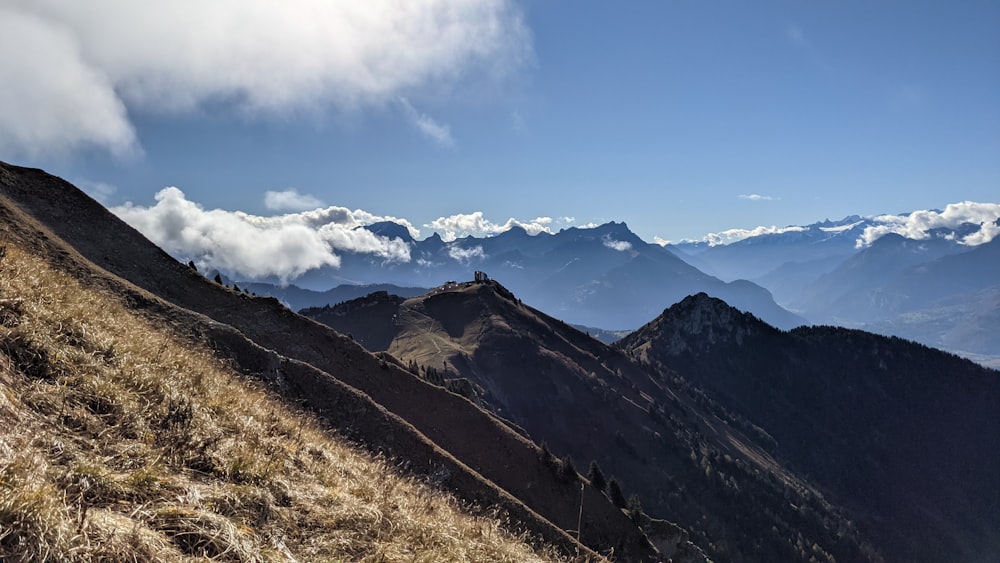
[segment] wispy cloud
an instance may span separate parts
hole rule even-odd
[[[502,224],[494,223],[485,218],[482,210],[467,214],[457,214],[447,217],[441,217],[423,226],[437,231],[445,242],[449,242],[465,236],[487,236],[505,232],[516,226],[525,229],[530,235],[536,235],[542,232],[551,233],[550,225],[553,221],[551,217],[537,217],[529,221],[521,221],[511,218]]]
[[[773,201],[781,199],[776,197],[771,196],[752,193],[754,194],[744,194],[738,195],[739,199],[753,201]]]
[[[974,246],[992,241],[1000,232],[997,222],[1000,218],[1000,204],[965,201],[946,205],[944,211],[928,210],[916,211],[906,215],[883,215],[872,218],[876,225],[867,227],[858,240],[858,246],[867,246],[882,236],[894,232],[910,239],[921,240],[932,237],[931,231],[937,229],[956,229],[967,226],[979,227],[963,237],[960,242],[967,245]]]
[[[374,255],[388,261],[408,262],[410,247],[398,238],[390,240],[359,227],[367,223],[360,220],[377,217],[366,212],[349,210],[341,207],[329,207],[305,212],[266,217],[219,209],[207,210],[189,199],[177,187],[167,187],[155,195],[156,204],[148,207],[129,204],[111,208],[113,212],[169,253],[182,261],[193,260],[202,270],[217,269],[231,276],[254,278],[276,277],[286,281],[297,277],[309,270],[325,266],[340,267],[338,252],[354,252]]]
[[[406,98],[400,98],[399,102],[403,112],[407,119],[420,133],[439,144],[450,148],[456,144],[451,134],[449,125],[439,123],[427,115],[416,110]]]
[[[478,245],[472,248],[464,248],[457,246],[452,246],[448,248],[448,253],[451,258],[461,263],[468,264],[475,260],[481,260],[485,258],[485,253],[481,245]]]
[[[265,205],[267,209],[277,211],[303,211],[317,208],[323,206],[323,202],[314,196],[299,193],[296,189],[291,188],[283,191],[267,191],[265,194]]]
[[[57,0],[8,0],[0,4],[0,137],[0,151],[36,154],[96,147],[123,156],[139,152],[139,140],[131,118],[134,113],[190,112],[210,104],[249,118],[272,116],[285,117],[329,111],[350,112],[388,105],[401,97],[432,87],[443,92],[459,81],[497,81],[533,62],[532,39],[521,12],[513,0],[437,0],[338,2],[303,0],[294,3],[180,0],[150,3],[91,0],[87,4]],[[428,134],[447,139],[447,130],[429,118],[419,121]]]

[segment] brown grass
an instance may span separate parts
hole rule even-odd
[[[500,517],[473,516],[452,497],[398,473],[385,459],[374,458],[336,438],[313,418],[282,403],[223,364],[205,347],[133,314],[114,297],[83,287],[37,258],[12,247],[0,259],[0,561],[182,560],[287,561],[530,561],[556,558],[550,550],[538,551],[508,532]]]

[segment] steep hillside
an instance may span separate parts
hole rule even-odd
[[[841,328],[811,327],[782,332],[703,294],[688,298],[615,345],[625,353],[666,373],[675,371],[701,387],[725,407],[759,426],[776,440],[772,453],[819,486],[826,499],[849,508],[860,529],[877,540],[887,561],[995,561],[1000,554],[1000,448],[1000,374],[945,353],[914,343]]]
[[[281,400],[236,372],[201,341],[133,311],[116,294],[85,287],[33,254],[4,244],[0,248],[0,561],[182,560],[185,556],[244,561],[411,559],[520,561],[559,558],[555,550],[537,551],[501,526],[499,515],[472,516],[450,496],[426,484],[405,477],[385,459],[373,457],[326,430],[321,420]]]
[[[628,495],[635,494],[647,514],[678,523],[713,559],[728,561],[877,561],[880,557],[852,527],[843,512],[820,497],[809,483],[782,468],[767,451],[774,440],[672,373],[657,376],[609,346],[525,304],[496,281],[450,283],[408,300],[380,293],[332,307],[303,311],[369,345],[388,352],[425,378],[464,395],[503,417],[538,442],[544,442],[557,459],[552,464],[584,468],[595,460],[606,476],[614,476]]]
[[[593,492],[585,494],[586,509],[580,527],[580,489],[574,482],[559,478],[541,457],[539,448],[464,398],[427,383],[389,361],[372,356],[351,339],[289,311],[272,298],[256,298],[219,286],[174,260],[70,184],[39,171],[0,164],[0,233],[8,240],[41,255],[51,256],[58,266],[86,284],[105,288],[150,315],[204,339],[245,373],[266,381],[275,392],[312,410],[332,426],[371,450],[382,452],[409,471],[424,476],[468,502],[500,509],[515,523],[568,553],[584,550],[565,530],[578,530],[583,542],[594,549],[637,560],[656,556],[641,532],[621,511]]]

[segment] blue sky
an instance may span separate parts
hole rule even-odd
[[[578,0],[298,3],[248,2],[171,2],[155,8],[102,0],[81,6],[56,0],[0,0],[0,160],[47,169],[89,190],[110,206],[153,206],[156,192],[173,185],[204,210],[221,209],[265,216],[327,205],[405,219],[426,237],[437,219],[481,212],[493,230],[511,218],[552,228],[623,220],[645,240],[695,238],[728,228],[811,223],[826,218],[939,208],[956,201],[1000,202],[1000,1],[678,1],[604,2]]]

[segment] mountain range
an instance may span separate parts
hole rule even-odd
[[[683,258],[724,279],[747,278],[768,289],[780,305],[816,324],[829,324],[870,330],[882,334],[900,336],[972,357],[987,365],[1000,366],[1000,334],[990,329],[1000,323],[1000,310],[992,297],[1000,290],[1000,261],[997,257],[999,242],[995,239],[975,246],[960,243],[966,236],[991,225],[968,223],[952,228],[927,229],[925,238],[915,239],[889,232],[867,244],[861,243],[864,231],[876,225],[875,220],[852,216],[839,221],[828,221],[754,236],[730,244],[710,246],[706,243],[683,243],[673,246]],[[976,335],[971,339],[956,335]]]
[[[519,226],[493,236],[479,238],[471,236],[446,242],[437,235],[415,241],[405,226],[387,222],[361,227],[409,246],[411,259],[407,262],[389,261],[364,254],[345,252],[338,269],[320,268],[308,272],[290,284],[240,280],[240,286],[277,297],[293,308],[324,306],[381,289],[409,298],[449,280],[471,279],[473,271],[487,272],[524,300],[569,323],[596,328],[592,332],[633,330],[685,296],[703,291],[784,330],[807,324],[831,324],[905,337],[971,357],[987,365],[1000,365],[1000,334],[988,328],[1000,324],[1000,311],[990,297],[1000,290],[995,241],[973,246],[960,242],[983,225],[972,223],[928,230],[925,238],[914,239],[890,232],[863,244],[869,230],[883,225],[874,219],[850,216],[838,221],[827,220],[805,226],[768,230],[728,244],[685,242],[663,246],[644,242],[623,223],[612,222],[590,228],[568,228],[553,234],[542,232],[532,236]],[[975,332],[976,338],[960,337]]]
[[[724,282],[697,269],[660,245],[644,242],[623,223],[610,222],[593,228],[569,228],[553,234],[543,232],[533,236],[517,226],[494,236],[484,238],[468,237],[446,242],[436,234],[423,240],[414,240],[403,226],[390,223],[379,223],[366,228],[379,235],[400,239],[410,246],[410,262],[391,262],[358,253],[344,253],[339,269],[317,268],[295,280],[295,285],[318,290],[348,281],[361,284],[386,283],[406,286],[435,287],[449,280],[471,279],[474,271],[482,271],[499,280],[522,298],[569,322],[608,329],[631,329],[641,325],[664,308],[692,292],[705,291],[746,310],[750,310],[777,326],[790,328],[806,321],[775,304],[768,292],[756,284],[744,280]]]
[[[341,303],[293,312],[276,299],[215,282],[161,250],[72,185],[41,171],[0,164],[0,242],[39,256],[61,272],[120,301],[132,311],[208,345],[221,364],[232,366],[276,399],[321,417],[328,430],[386,458],[387,469],[416,477],[474,507],[493,507],[506,523],[569,557],[626,561],[994,561],[1000,554],[1000,447],[1000,374],[960,357],[899,338],[828,326],[784,329],[699,291],[659,304],[638,329],[609,347],[495,278],[521,269],[477,268],[500,254],[536,266],[534,291],[565,303],[602,303],[551,289],[588,279],[639,288],[617,303],[636,312],[655,305],[641,302],[641,292],[659,288],[659,295],[705,282],[740,295],[770,295],[752,282],[723,282],[682,261],[672,250],[630,239],[623,223],[536,237],[550,248],[531,257],[523,231],[479,247],[477,238],[460,240],[478,275],[451,276],[415,297],[393,296],[387,289]],[[899,267],[933,277],[936,263],[979,271],[978,259],[960,257],[992,248],[982,245]],[[965,285],[961,291],[987,301],[994,295],[990,283]],[[449,243],[439,240],[438,254],[418,255],[428,264],[444,260]],[[354,255],[343,260],[346,271],[373,267]],[[660,272],[661,280],[634,280],[642,272]],[[544,257],[564,267],[542,264]]]
[[[910,342],[847,329],[815,327],[782,331],[705,294],[689,296],[611,347],[527,305],[498,282],[451,283],[409,300],[381,292],[338,305],[302,310],[304,314],[352,336],[369,349],[388,352],[422,376],[468,398],[579,465],[593,459],[639,497],[647,512],[677,521],[714,559],[730,561],[785,561],[827,558],[839,561],[898,561],[983,560],[1000,551],[1000,535],[991,523],[998,520],[998,488],[993,481],[1000,464],[994,441],[1000,433],[1000,380],[995,373],[941,351]],[[811,550],[787,542],[790,537],[802,537]]]

